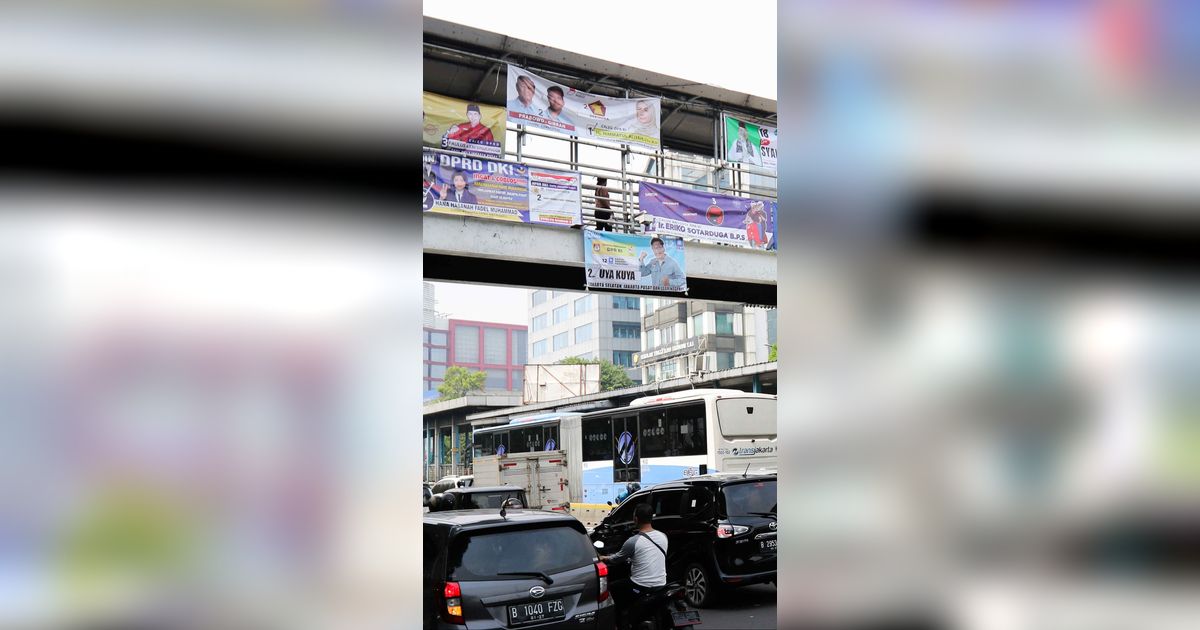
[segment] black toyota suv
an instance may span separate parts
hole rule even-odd
[[[508,508],[525,508],[526,498],[524,489],[514,486],[473,486],[449,489],[439,494],[435,494],[426,502],[430,512],[450,510],[487,509],[498,511],[500,507],[507,505]]]
[[[777,512],[776,475],[715,474],[662,483],[632,494],[610,513],[591,533],[591,538],[604,544],[602,554],[614,554],[635,530],[633,512],[637,505],[648,502],[654,510],[653,527],[665,533],[668,539],[668,579],[684,582],[689,603],[698,607],[709,605],[722,590],[733,587],[775,581],[777,568]],[[611,567],[614,584],[628,579],[628,565]]]
[[[423,616],[425,629],[489,629],[525,627],[547,630],[571,629],[610,630],[614,625],[613,606],[607,586],[607,567],[599,560],[580,520],[557,512],[517,509],[501,511],[475,509],[426,513],[423,522]]]

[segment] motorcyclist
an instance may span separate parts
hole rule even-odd
[[[631,562],[630,593],[623,627],[630,628],[643,619],[647,612],[647,603],[666,586],[666,558],[668,541],[666,535],[652,528],[653,510],[649,504],[643,503],[634,509],[634,518],[638,531],[626,540],[619,552],[608,556],[601,556],[601,560],[607,563]]]
[[[617,496],[616,501],[618,504],[622,502],[631,495],[639,490],[641,485],[636,482],[632,482],[627,484],[626,488]]]

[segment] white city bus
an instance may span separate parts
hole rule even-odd
[[[776,410],[776,396],[723,389],[697,389],[635,399],[628,407],[588,413],[551,413],[515,419],[508,424],[473,430],[473,458],[477,484],[483,471],[515,466],[515,460],[539,453],[541,470],[557,465],[562,484],[542,483],[544,487],[559,485],[571,503],[602,503],[615,500],[632,481],[644,487],[706,472],[777,471],[778,452]]]
[[[778,459],[776,396],[724,389],[695,389],[636,399],[627,407],[586,414],[581,420],[584,503],[613,502],[633,481],[644,487],[689,476],[718,472],[777,471]]]

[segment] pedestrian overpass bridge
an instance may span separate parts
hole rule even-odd
[[[465,282],[574,291],[585,291],[583,237],[581,230],[474,218],[426,213],[423,221],[424,277],[428,280]],[[688,291],[686,295],[645,291],[638,294],[772,306],[776,305],[777,256],[775,252],[689,241],[685,246]]]

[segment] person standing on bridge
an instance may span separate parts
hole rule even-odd
[[[646,253],[642,252],[639,257],[639,269],[642,276],[651,276],[653,287],[657,289],[677,288],[683,284],[685,277],[678,264],[666,254],[664,241],[657,236],[651,239],[651,247],[655,258],[646,264]]]

